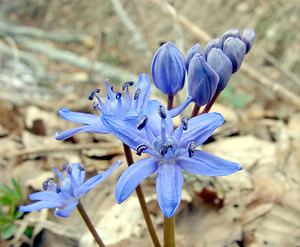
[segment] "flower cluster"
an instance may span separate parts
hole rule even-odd
[[[59,184],[55,182],[54,178],[49,178],[43,183],[43,187],[44,191],[34,193],[29,195],[29,199],[37,202],[24,206],[20,206],[19,210],[23,212],[29,212],[38,210],[46,208],[55,208],[54,215],[60,217],[68,217],[79,203],[79,199],[104,180],[117,169],[120,165],[122,161],[116,161],[110,168],[103,172],[85,181],[85,169],[78,163],[68,165],[64,165],[63,169],[64,173],[60,171],[55,167],[53,167],[53,171],[54,171],[59,180]]]
[[[172,118],[183,112],[189,103],[194,102],[196,106],[208,105],[226,86],[232,74],[239,69],[245,56],[251,48],[255,38],[254,30],[247,29],[241,34],[239,30],[231,30],[225,33],[220,38],[210,41],[202,51],[199,44],[194,45],[188,52],[186,58],[174,44],[167,42],[160,47],[154,56],[152,63],[152,76],[155,86],[170,98],[177,94],[184,86],[187,74],[188,86],[188,95],[185,102],[173,109],[167,110],[159,101],[150,99],[151,82],[149,77],[145,74],[140,74],[135,86],[133,81],[125,82],[122,87],[122,91],[115,91],[106,80],[106,96],[104,101],[100,96],[100,89],[96,89],[88,96],[98,114],[93,114],[78,112],[73,112],[66,108],[59,109],[59,115],[66,120],[81,124],[80,126],[56,134],[56,140],[64,140],[80,132],[86,132],[102,134],[111,133],[139,155],[146,154],[146,157],[134,163],[122,174],[117,183],[115,194],[117,202],[121,203],[128,198],[141,182],[152,174],[156,172],[156,187],[158,203],[165,217],[172,217],[180,204],[182,187],[184,182],[183,171],[208,176],[222,176],[234,173],[242,169],[240,165],[217,157],[196,149],[199,146],[205,142],[215,129],[221,126],[224,120],[220,113],[206,113],[189,119],[185,117],[181,119],[181,125],[175,129]],[[47,191],[31,194],[30,199],[39,201],[27,206],[21,207],[21,211],[30,211],[45,208],[56,208],[55,213],[59,216],[68,216],[78,203],[80,197],[105,178],[120,165],[119,161],[105,172],[94,177],[84,182],[84,169],[78,164],[65,168],[65,176],[54,167],[54,170],[61,182],[59,186],[51,179],[46,181],[44,188]]]

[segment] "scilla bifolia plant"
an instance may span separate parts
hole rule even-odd
[[[182,53],[174,44],[167,42],[160,47],[155,54],[152,63],[152,78],[155,86],[168,97],[168,104],[166,108],[159,101],[150,99],[150,78],[145,74],[140,74],[135,87],[131,90],[134,82],[125,82],[122,87],[122,91],[114,91],[106,80],[106,94],[104,102],[100,96],[100,89],[94,90],[88,98],[93,102],[94,109],[98,111],[98,115],[94,114],[73,112],[63,107],[58,114],[66,120],[81,124],[81,126],[56,134],[57,140],[64,140],[80,132],[88,132],[102,134],[111,133],[123,143],[124,153],[129,167],[120,177],[116,186],[115,197],[117,202],[121,203],[129,197],[135,189],[154,246],[161,246],[149,214],[140,183],[152,174],[156,172],[156,188],[158,204],[164,216],[164,247],[175,247],[174,216],[181,200],[181,196],[184,179],[182,172],[186,171],[190,173],[209,176],[225,176],[236,172],[242,169],[241,165],[228,161],[196,149],[200,145],[207,140],[214,130],[222,125],[224,119],[220,113],[208,113],[214,102],[227,85],[232,74],[239,69],[245,56],[251,48],[255,39],[255,31],[248,29],[242,33],[235,29],[224,33],[220,38],[210,41],[202,51],[199,44],[194,45],[188,52],[185,60]],[[65,168],[65,175],[54,169],[60,181],[60,185],[49,179],[44,185],[45,192],[31,194],[30,199],[39,201],[30,205],[21,207],[22,211],[38,210],[42,208],[55,208],[55,216],[67,217],[72,211],[77,206],[89,228],[100,246],[104,245],[86,215],[79,198],[104,179],[120,165],[119,161],[105,172],[84,182],[84,169],[78,164]],[[190,118],[182,118],[180,127],[174,128],[172,118],[182,113],[190,102],[196,103]],[[188,83],[188,97],[180,106],[173,108],[173,97],[184,87],[186,76]],[[134,162],[131,149],[138,155],[147,154],[144,158],[138,161]],[[198,115],[201,106],[205,106],[203,111]]]

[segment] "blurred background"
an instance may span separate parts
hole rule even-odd
[[[70,218],[62,220],[55,218],[46,210],[25,215],[16,212],[17,205],[27,203],[27,193],[41,190],[43,181],[52,176],[51,165],[61,166],[66,162],[82,162],[91,176],[107,168],[117,159],[122,159],[122,145],[110,135],[79,134],[63,143],[55,140],[55,132],[65,130],[76,125],[62,120],[56,115],[59,108],[67,107],[74,111],[93,112],[93,108],[87,97],[93,88],[103,88],[104,79],[108,78],[117,88],[125,81],[136,79],[138,72],[150,72],[152,56],[162,42],[172,41],[185,53],[197,41],[203,46],[210,40],[233,28],[254,28],[257,36],[255,43],[239,71],[232,77],[231,82],[212,109],[224,115],[226,122],[204,145],[202,149],[244,165],[245,170],[229,177],[214,178],[186,175],[182,202],[176,217],[177,247],[258,247],[262,246],[281,247],[299,247],[300,239],[300,85],[300,0],[255,0],[249,1],[225,0],[176,0],[172,1],[154,0],[92,0],[88,1],[72,0],[0,0],[0,187],[0,246],[94,246],[93,241],[76,212]],[[84,202],[107,246],[152,246],[135,195],[131,196],[123,205],[117,205],[114,200],[114,186],[118,177],[125,168],[125,163],[122,169],[84,198]],[[162,234],[162,215],[156,203],[155,182],[153,177],[144,182],[148,205],[161,238]],[[185,88],[175,99],[176,106],[185,99],[186,93]],[[152,95],[166,103],[166,98],[153,88]]]

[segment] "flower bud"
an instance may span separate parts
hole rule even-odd
[[[232,64],[229,58],[223,53],[221,49],[216,48],[212,48],[208,54],[207,58],[207,62],[211,67],[217,73],[219,77],[219,83],[218,81],[217,91],[221,91],[226,87],[229,80],[232,74]]]
[[[173,96],[179,91],[183,88],[185,80],[185,60],[183,55],[175,45],[169,42],[167,42],[159,48],[153,58],[152,63],[152,76],[155,86],[164,93],[170,96]]]
[[[246,47],[246,55],[249,52],[255,40],[255,33],[253,29],[245,29],[243,33],[241,38],[244,43],[245,43]]]
[[[193,97],[195,104],[199,106],[202,106],[208,103],[214,95],[216,91],[218,83],[219,78],[217,73],[206,63],[204,59],[201,55],[197,53],[193,57],[190,62],[188,73],[188,88],[189,96]]]
[[[232,38],[236,38],[241,39],[241,37],[239,29],[231,29],[227,31],[222,35],[220,43],[221,45],[221,49],[223,49],[223,46],[226,39],[230,37]]]
[[[204,51],[205,59],[207,59],[207,56],[209,52],[212,48],[221,48],[221,39],[217,38],[218,39],[214,39],[208,42],[206,46]]]
[[[232,73],[235,73],[240,67],[245,55],[246,51],[246,46],[244,42],[238,38],[228,37],[224,42],[223,47],[223,51],[226,56],[228,56],[232,63]]]
[[[195,54],[198,53],[202,54],[201,49],[201,47],[199,43],[197,43],[191,47],[188,52],[186,56],[186,68],[188,72],[188,69],[190,61]]]

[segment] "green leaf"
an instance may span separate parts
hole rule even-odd
[[[22,188],[21,187],[19,183],[13,178],[12,181],[13,186],[15,190],[16,194],[17,195],[19,200],[22,200],[23,198]]]
[[[7,239],[11,238],[14,234],[16,227],[16,226],[17,225],[11,224],[9,225],[3,229],[1,231],[1,235],[4,240]]]

